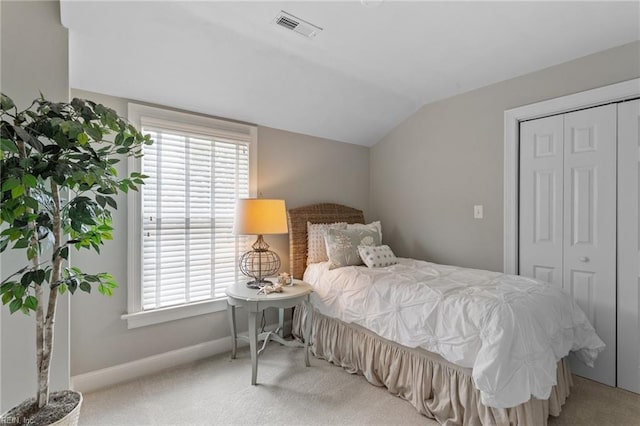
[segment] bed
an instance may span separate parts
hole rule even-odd
[[[327,282],[336,274],[319,265],[307,269],[307,223],[365,223],[362,211],[341,205],[324,203],[292,209],[288,213],[290,237],[290,265],[292,276],[301,279],[305,276],[317,286],[317,293],[325,296],[325,303],[317,295],[311,336],[312,354],[340,366],[350,373],[363,375],[371,384],[385,387],[392,393],[410,402],[420,413],[445,425],[546,425],[549,415],[558,416],[569,393],[572,380],[567,360],[563,358],[555,364],[555,377],[545,379],[554,383],[544,399],[529,398],[530,394],[521,403],[504,406],[504,398],[497,403],[485,392],[476,387],[477,375],[462,357],[458,363],[450,362],[440,354],[411,343],[411,335],[403,339],[410,344],[399,344],[397,338],[386,338],[385,327],[378,327],[378,333],[351,320],[348,314],[341,314],[326,301],[340,297],[341,290],[326,298],[332,288]],[[300,337],[300,323],[305,314],[303,307],[296,307],[293,319],[293,334]],[[431,264],[418,266],[422,268],[456,268],[451,273],[465,274],[472,270]],[[355,277],[366,274],[366,267],[342,268]],[[370,312],[360,312],[362,303],[358,302],[350,309],[363,318],[373,317]],[[415,260],[403,259],[397,270],[407,270]],[[596,335],[591,344],[597,356],[599,341]],[[537,380],[536,375],[524,375],[524,380]],[[445,351],[445,355],[451,360],[451,355]]]

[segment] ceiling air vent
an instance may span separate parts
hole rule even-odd
[[[272,22],[286,29],[294,32],[308,38],[313,39],[323,29],[319,27],[281,10]]]

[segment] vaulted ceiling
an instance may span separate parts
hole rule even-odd
[[[424,104],[640,39],[640,6],[638,2],[404,2],[372,0],[343,2],[308,1],[292,2],[257,2],[61,1],[62,22],[70,31],[70,82],[73,87],[352,143],[371,146]],[[272,23],[281,9],[324,29],[313,39],[308,39]]]

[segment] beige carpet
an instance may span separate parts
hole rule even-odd
[[[85,395],[80,421],[81,425],[255,425],[436,425],[437,423],[418,414],[409,403],[388,393],[385,389],[370,385],[363,377],[349,374],[325,361],[312,358],[310,368],[303,367],[303,351],[284,347],[272,343],[261,357],[258,372],[258,386],[250,386],[250,359],[246,348],[239,351],[238,359],[231,361],[228,355],[221,355],[117,386]],[[576,377],[572,393],[560,418],[552,420],[551,425],[640,425],[640,396]]]

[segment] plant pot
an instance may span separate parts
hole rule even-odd
[[[77,426],[83,399],[82,393],[68,390],[66,391],[55,392],[50,395],[50,404],[46,406],[43,410],[38,410],[33,407],[36,403],[34,398],[29,399],[0,416],[0,425],[4,425],[11,426],[15,425],[44,426]],[[52,423],[49,419],[56,419]],[[63,417],[59,418],[62,413]]]
[[[83,395],[79,392],[73,392],[79,395],[79,399],[76,406],[66,415],[64,417],[53,423],[49,426],[77,426],[78,424],[82,402],[83,402]]]

